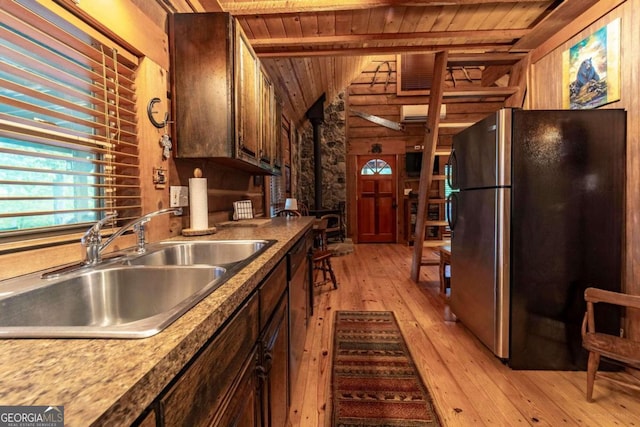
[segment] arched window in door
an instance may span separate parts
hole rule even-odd
[[[363,175],[392,175],[392,170],[390,166],[386,161],[379,159],[370,159],[362,168],[360,174]]]

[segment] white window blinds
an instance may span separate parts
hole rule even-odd
[[[0,238],[22,233],[47,232],[83,227],[117,210],[119,221],[140,215],[140,201],[134,75],[137,64],[130,53],[122,54],[122,49],[93,37],[89,28],[82,29],[67,22],[46,7],[32,0],[6,0],[0,5]]]
[[[283,177],[274,175],[269,177],[270,183],[270,216],[272,217],[276,216],[277,213],[284,208],[285,196],[283,181]]]

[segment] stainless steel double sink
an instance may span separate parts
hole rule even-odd
[[[142,338],[151,336],[161,331],[238,272],[276,241],[270,240],[220,240],[216,241],[169,241],[148,245],[145,254],[138,254],[133,250],[118,252],[116,256],[95,266],[79,266],[59,275],[49,275],[33,274],[0,282],[0,338]]]

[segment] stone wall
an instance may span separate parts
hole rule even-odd
[[[344,93],[340,93],[330,104],[325,106],[325,122],[320,126],[321,144],[322,181],[322,189],[323,205],[319,208],[332,209],[337,209],[339,202],[346,202],[346,153],[345,104]],[[297,190],[296,197],[303,202],[311,209],[315,209],[315,193],[313,129],[311,123],[306,123],[302,131],[298,155],[299,165],[297,179]]]

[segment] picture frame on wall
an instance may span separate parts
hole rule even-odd
[[[562,87],[563,109],[591,109],[620,100],[620,19],[618,18],[582,40],[563,52],[563,70]]]

